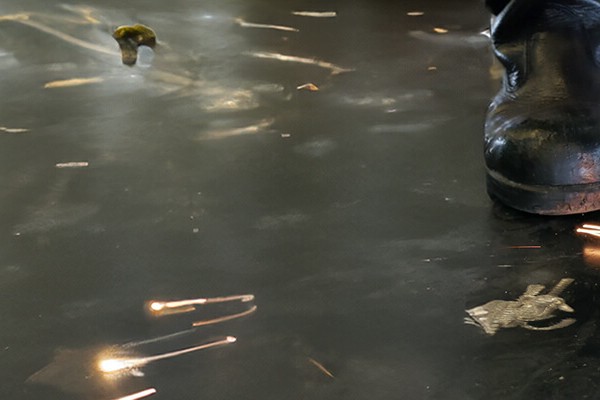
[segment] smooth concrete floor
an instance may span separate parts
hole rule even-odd
[[[0,6],[0,274],[0,399],[115,399],[152,387],[157,399],[462,399],[540,399],[597,398],[600,379],[599,286],[600,242],[574,234],[580,223],[600,221],[598,214],[550,219],[517,213],[492,203],[485,193],[482,138],[485,110],[499,83],[493,69],[488,39],[480,34],[490,23],[480,1],[285,1],[247,0],[144,2],[104,1],[102,7],[26,0]],[[515,300],[530,283],[551,286],[566,276],[576,280],[562,295],[575,310],[576,324],[549,333],[507,328],[490,337],[477,327],[464,324],[465,310],[495,299]],[[155,52],[143,51],[136,67],[123,66],[111,32],[116,26],[141,22],[155,30],[160,42]],[[235,335],[237,342],[146,364],[108,377],[97,369],[99,357],[145,358],[219,340]],[[176,300],[254,293],[254,301],[199,305],[185,313],[153,317],[144,306],[151,300]],[[193,322],[253,311],[233,320],[192,328]],[[336,11],[335,17],[292,15],[294,11]],[[296,89],[307,82],[318,86],[318,91]]]

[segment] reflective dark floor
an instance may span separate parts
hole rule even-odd
[[[574,232],[580,223],[600,221],[599,215],[547,219],[518,213],[493,204],[486,196],[481,146],[484,112],[497,87],[487,38],[479,33],[488,26],[488,16],[479,1],[277,1],[256,0],[143,2],[104,1],[102,7],[26,0],[2,3],[0,23],[0,399],[115,399],[152,387],[155,399],[533,399],[597,398],[600,379],[600,246]],[[562,295],[575,310],[576,324],[553,332],[505,328],[492,337],[463,321],[466,309],[497,299],[514,300],[531,284],[553,285],[566,276],[576,280]],[[147,300],[175,300],[253,293],[256,313],[195,328],[190,324],[250,310],[243,301],[203,305],[192,312],[154,317],[144,310]],[[97,358],[112,348],[138,359],[218,340],[235,335],[237,342],[142,365],[125,373],[107,376],[97,369]],[[123,66],[111,31],[119,25],[141,23],[154,29],[160,41],[155,53],[142,50],[136,67]],[[292,15],[293,11],[336,11],[335,17]],[[318,86],[318,91],[296,89],[308,82]]]

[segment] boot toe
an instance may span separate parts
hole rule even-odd
[[[508,123],[504,125],[501,135],[492,135],[486,140],[485,151],[486,162],[489,170],[502,174],[506,178],[521,184],[543,186],[561,186],[586,184],[600,182],[600,127],[595,126],[577,121],[566,121],[559,123],[549,123],[545,121],[530,120],[512,126]]]
[[[497,115],[488,119],[486,130],[485,156],[488,173],[488,192],[502,202],[514,208],[533,213],[559,215],[593,211],[600,209],[600,124],[592,118],[554,112],[552,118],[505,118]]]

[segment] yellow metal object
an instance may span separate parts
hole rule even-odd
[[[136,24],[131,26],[121,26],[115,29],[112,36],[118,43],[121,51],[123,63],[130,66],[135,65],[137,58],[137,50],[139,46],[146,46],[152,48],[154,48],[156,44],[156,33],[150,28],[141,24]]]

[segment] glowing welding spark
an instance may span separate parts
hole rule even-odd
[[[227,336],[226,338],[217,341],[211,342],[196,346],[162,354],[147,357],[137,358],[123,358],[107,359],[101,360],[98,364],[98,368],[100,371],[108,374],[121,372],[129,370],[133,370],[137,368],[142,367],[151,362],[174,357],[193,352],[205,349],[234,343],[237,339],[232,336]]]
[[[296,87],[297,90],[304,90],[314,92],[319,91],[319,90],[318,86],[312,83],[307,83]]]
[[[315,360],[312,358],[308,358],[308,361],[314,365],[322,372],[326,375],[333,379],[335,379],[335,376],[326,368],[319,362]]]
[[[219,139],[237,136],[245,135],[254,134],[258,133],[267,128],[273,124],[273,119],[265,119],[255,124],[238,128],[211,131],[205,136],[201,139]]]
[[[98,77],[94,77],[90,78],[77,78],[48,82],[44,84],[44,88],[58,88],[78,86],[102,82],[104,78]]]
[[[126,369],[133,368],[142,364],[141,359],[109,359],[107,360],[103,360],[99,362],[98,366],[101,371],[107,373],[111,373]]]
[[[294,27],[280,25],[264,24],[248,22],[238,17],[235,21],[239,26],[247,28],[271,29],[283,31],[294,32],[299,32],[298,28],[292,28]]]
[[[310,11],[293,11],[291,15],[308,17],[321,18],[333,18],[337,16],[337,13],[334,11],[326,11],[322,12]]]
[[[507,248],[514,249],[540,249],[543,247],[539,245],[516,245],[514,246],[510,246]]]
[[[122,397],[113,400],[136,400],[144,398],[154,394],[157,393],[157,390],[153,388],[151,388],[135,393]]]
[[[577,233],[581,233],[588,234],[593,236],[600,237],[600,231],[591,230],[579,228],[578,230],[577,228]]]
[[[126,343],[120,346],[122,348],[130,348],[148,344],[155,343],[163,341],[168,340],[191,333],[196,331],[196,329],[193,328],[185,330],[157,337],[139,341]]]
[[[174,309],[196,305],[200,305],[235,301],[248,302],[254,300],[254,295],[250,294],[243,295],[235,295],[222,297],[202,298],[165,302],[153,301],[149,303],[149,308],[151,312],[159,313],[168,309]]]
[[[330,70],[333,75],[352,71],[352,69],[345,68],[334,64],[329,62],[319,60],[312,58],[308,58],[282,54],[278,53],[264,52],[252,52],[247,54],[253,57],[265,59],[279,60],[280,61],[304,64],[313,65]]]
[[[212,319],[194,322],[192,325],[195,327],[213,324],[219,323],[243,317],[253,313],[257,310],[257,306],[255,305],[247,310],[243,312],[238,313]]]
[[[589,224],[584,224],[581,228],[577,228],[576,231],[578,233],[582,233],[591,235],[596,237],[600,237],[600,227],[599,225]]]
[[[77,168],[88,167],[90,163],[86,162],[65,162],[63,163],[58,163],[55,165],[57,169],[58,168]]]
[[[29,129],[23,128],[11,128],[0,126],[0,130],[1,132],[12,133],[24,133],[29,131]]]
[[[176,307],[166,307],[164,303],[158,302],[153,302],[148,307],[150,312],[156,316],[161,316],[177,314],[192,312],[196,310],[196,307],[192,305],[187,305]]]

